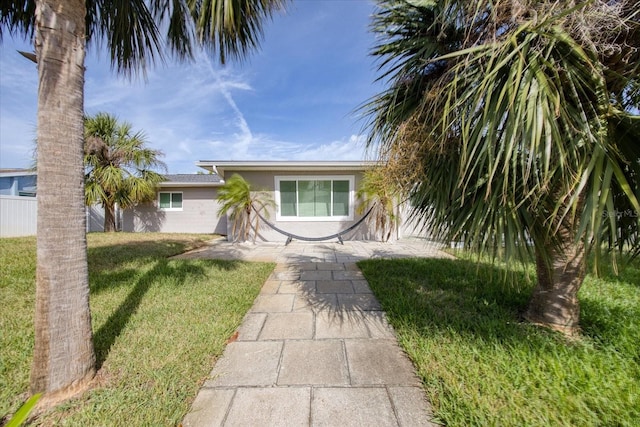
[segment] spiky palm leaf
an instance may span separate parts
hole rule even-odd
[[[124,122],[120,124],[115,116],[105,113],[99,113],[94,116],[85,118],[85,201],[88,206],[100,202],[105,209],[112,212],[116,204],[124,209],[136,204],[154,200],[158,184],[164,180],[164,176],[152,169],[166,170],[166,166],[159,159],[162,152],[145,147],[146,139],[142,132],[133,133],[131,124]],[[114,228],[114,218],[105,214],[105,231]]]
[[[557,256],[571,244],[599,250],[603,244],[614,242],[622,248],[638,244],[639,218],[627,222],[623,232],[617,217],[606,212],[618,212],[621,205],[640,213],[638,186],[637,123],[640,52],[640,25],[633,1],[608,2],[532,1],[380,1],[381,8],[374,21],[374,28],[384,39],[373,53],[381,58],[382,78],[389,80],[389,89],[372,99],[365,107],[371,116],[371,144],[378,144],[383,158],[391,162],[412,199],[415,214],[444,239],[463,240],[469,246],[508,258],[529,259],[534,256],[550,269]]]
[[[394,228],[398,224],[399,218],[395,211],[398,202],[399,192],[397,182],[388,179],[384,166],[378,166],[365,171],[357,195],[360,202],[358,209],[358,213],[362,214],[367,209],[371,210],[367,219],[367,223],[374,234],[379,235],[382,241],[388,241]]]
[[[261,212],[267,219],[269,216],[269,212],[267,208],[276,204],[267,192],[263,191],[253,191],[250,185],[243,177],[238,174],[233,174],[219,190],[217,199],[220,204],[218,215],[220,216],[229,214],[232,224],[231,237],[233,241],[247,241],[251,236],[253,231],[253,241],[254,243],[259,232],[260,223],[260,219],[258,215],[253,215],[253,211]],[[254,216],[254,222],[251,221]]]

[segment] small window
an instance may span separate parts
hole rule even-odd
[[[159,192],[159,208],[162,210],[182,210],[182,192]]]

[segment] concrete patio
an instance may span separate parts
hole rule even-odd
[[[431,244],[431,250],[421,241],[387,244],[364,242],[327,243],[257,244],[232,245],[226,242],[217,242],[204,249],[180,257],[227,258],[278,262],[237,332],[201,389],[183,422],[184,426],[435,426],[430,405],[410,361],[398,346],[395,334],[363,275],[354,262],[361,259],[376,257],[448,256]]]
[[[279,263],[296,264],[311,262],[323,262],[352,263],[365,259],[377,258],[452,257],[441,251],[442,244],[429,240],[417,238],[412,238],[389,242],[363,241],[344,241],[344,245],[336,241],[318,242],[308,242],[294,241],[285,247],[284,242],[232,243],[222,239],[212,241],[205,247],[180,255],[175,258],[197,258],[236,259],[254,261],[267,261]]]

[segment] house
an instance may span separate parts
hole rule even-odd
[[[0,169],[0,195],[4,196],[35,197],[36,193],[37,172],[33,169]]]
[[[319,238],[344,232],[357,224],[364,214],[357,209],[358,202],[356,196],[364,171],[373,166],[376,162],[358,161],[210,161],[204,160],[196,163],[196,165],[217,175],[224,180],[235,174],[239,174],[250,183],[252,189],[266,191],[272,198],[274,206],[269,208],[265,219],[273,226],[286,233],[309,238]],[[288,236],[267,225],[263,223],[258,238],[268,241],[286,241]],[[343,236],[344,239],[360,240],[372,238],[366,223],[361,223],[353,230]],[[225,234],[231,235],[232,222],[228,220]]]
[[[340,234],[343,240],[376,240],[376,235],[362,219],[366,213],[358,209],[357,193],[365,171],[377,164],[371,161],[226,161],[203,160],[195,163],[209,174],[191,174],[167,175],[167,180],[161,184],[155,201],[124,210],[122,227],[123,231],[136,231],[212,233],[231,236],[233,224],[226,215],[219,216],[218,190],[233,174],[238,174],[248,181],[253,191],[264,191],[274,203],[261,213],[264,217],[260,225],[258,240],[285,243],[291,235],[307,238],[321,238]],[[397,226],[390,238],[395,239],[411,234],[413,230],[404,225]]]
[[[10,237],[36,235],[37,202],[36,199],[36,188],[37,174],[35,170],[31,169],[0,169],[0,237]]]

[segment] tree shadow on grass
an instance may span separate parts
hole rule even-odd
[[[366,260],[358,263],[376,296],[392,321],[410,323],[412,327],[425,333],[438,333],[452,330],[460,334],[467,334],[487,340],[496,340],[501,343],[508,342],[515,345],[526,343],[538,336],[542,339],[548,339],[550,332],[533,326],[523,320],[522,315],[526,309],[535,281],[534,275],[527,276],[524,271],[509,272],[499,266],[467,260],[425,259]],[[619,305],[608,301],[581,298],[582,314],[581,326],[585,335],[607,344],[624,334],[623,325],[615,319],[632,319],[640,316],[636,307]],[[509,281],[505,278],[507,274],[512,274]]]
[[[164,259],[156,260],[154,266],[136,280],[129,293],[107,320],[94,334],[94,342],[97,368],[100,369],[107,357],[116,339],[123,331],[138,310],[146,294],[152,286],[165,286],[167,282],[172,286],[182,286],[190,278],[199,278],[206,273],[202,263],[212,264],[223,270],[231,270],[237,268],[238,262],[234,261],[209,260],[203,261],[171,261]],[[104,272],[99,280],[100,288],[91,290],[95,291],[106,286],[128,286],[131,278],[137,272],[134,270],[124,270],[119,272],[111,273]]]
[[[534,281],[523,272],[513,272],[508,281],[506,271],[496,266],[463,260],[431,259],[412,259],[368,260],[358,263],[376,296],[392,322],[413,323],[412,327],[425,333],[437,333],[453,330],[461,334],[469,334],[486,339],[511,340],[528,339],[527,332],[521,330],[521,316],[526,308]]]

